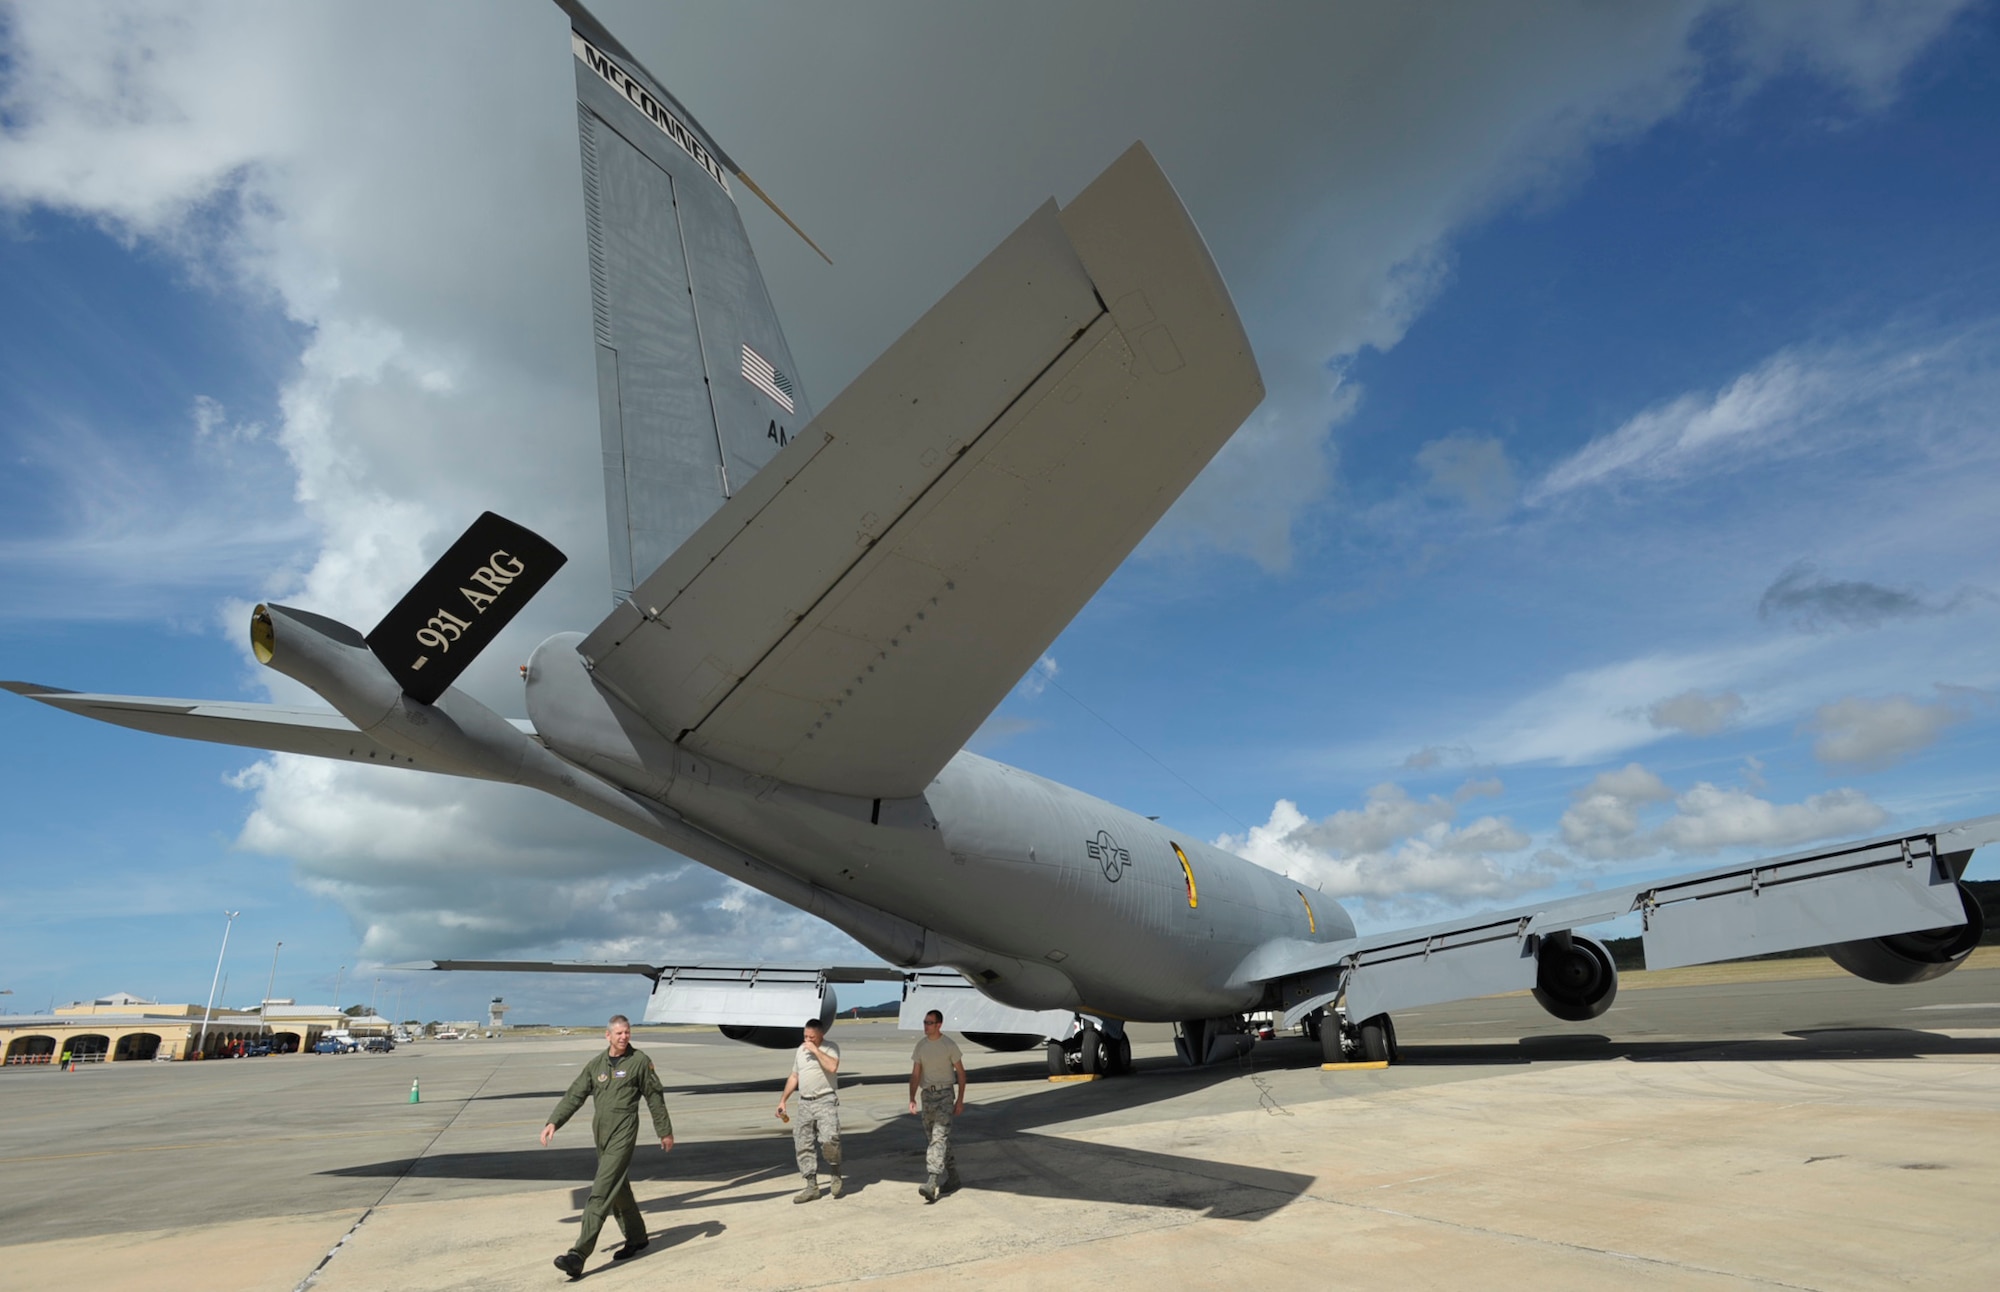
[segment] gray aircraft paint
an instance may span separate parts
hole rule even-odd
[[[699,125],[637,66],[624,67],[580,33],[573,33],[575,73],[614,600],[625,598],[732,494],[750,480],[812,415],[714,145]],[[746,345],[785,374],[792,387],[789,410],[741,374]],[[611,78],[629,78],[621,91]]]
[[[796,607],[755,581],[704,593],[741,665],[690,658],[765,707],[729,719],[740,766],[683,741],[657,661],[673,659],[674,628],[654,606],[621,605],[593,634],[558,634],[536,650],[526,678],[529,731],[454,688],[429,705],[402,694],[354,629],[303,611],[257,608],[259,659],[312,687],[339,712],[81,694],[8,683],[31,698],[100,719],[165,734],[522,784],[553,795],[830,922],[897,967],[950,965],[997,1002],[1025,1011],[1071,1010],[1136,1021],[1200,1020],[1277,1007],[1296,1019],[1356,989],[1379,1007],[1511,987],[1541,938],[1632,911],[1667,912],[1661,931],[1685,963],[1800,944],[1825,927],[1852,939],[1948,925],[1955,882],[1971,850],[2000,836],[2000,818],[1936,827],[1803,857],[1783,871],[1767,862],[1362,939],[1345,911],[1285,878],[1085,794],[972,754],[938,748],[942,733],[970,731],[1240,422],[1261,389],[1226,292],[1165,179],[1137,147],[1066,208],[1037,214],[827,410],[842,436],[808,427],[781,452],[774,397],[741,374],[743,345],[789,372],[790,358],[735,208],[722,151],[577,5],[560,0],[598,52],[618,55],[627,83],[578,60],[577,78],[615,585],[681,596],[723,555],[760,577],[807,574]],[[787,638],[816,605],[833,607],[808,629],[824,641],[884,631],[879,660],[919,676],[869,721],[829,727],[867,756],[812,742],[840,699],[808,693],[815,657]],[[902,610],[868,596],[899,587],[953,591],[952,568],[986,579],[905,648]],[[856,546],[859,556],[801,560],[785,518]],[[629,704],[591,655],[643,634],[654,644],[621,667]],[[885,470],[901,512],[872,511],[852,488]],[[928,422],[971,416],[970,439],[926,442]],[[874,777],[889,797],[862,797],[836,783]],[[1040,287],[1081,275],[1083,291],[1036,299]],[[1109,504],[1092,510],[1062,491],[1080,481]],[[808,767],[817,789],[756,768]],[[1143,452],[1106,458],[1137,427]],[[914,749],[895,741],[928,721]],[[798,425],[811,414],[793,383]],[[1192,903],[1176,844],[1195,877]]]

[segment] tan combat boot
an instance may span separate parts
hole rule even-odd
[[[808,1175],[803,1177],[805,1186],[793,1197],[794,1204],[803,1204],[817,1199],[820,1194],[816,1176]]]

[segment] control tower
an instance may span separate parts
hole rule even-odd
[[[504,1028],[504,1017],[509,1008],[504,1002],[502,998],[496,997],[490,1001],[489,1008],[488,1030],[500,1030]]]

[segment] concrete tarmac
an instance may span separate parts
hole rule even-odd
[[[974,1089],[957,1137],[965,1189],[929,1207],[920,1200],[921,1135],[904,1109],[910,1037],[882,1023],[839,1023],[849,1195],[797,1207],[789,1130],[771,1116],[789,1056],[728,1042],[712,1031],[642,1029],[637,1040],[665,1073],[679,1141],[671,1155],[641,1141],[633,1181],[655,1239],[639,1260],[614,1264],[615,1225],[589,1267],[603,1287],[808,1288],[867,1281],[884,1286],[1301,1287],[1767,1287],[2000,1286],[2000,1247],[1990,1239],[2000,1182],[2000,968],[1967,968],[1929,985],[1891,990],[1840,977],[1653,987],[1634,974],[1611,1012],[1587,1025],[1559,1024],[1523,995],[1413,1011],[1397,1018],[1405,1061],[1385,1071],[1321,1072],[1316,1047],[1292,1038],[1265,1043],[1243,1062],[1190,1071],[1174,1060],[1167,1028],[1137,1029],[1134,1077],[1051,1086],[1039,1058],[966,1048]],[[549,1263],[572,1240],[593,1164],[584,1114],[544,1150],[534,1136],[597,1036],[408,1045],[391,1054],[0,1071],[0,1287],[351,1289],[553,1288],[565,1280]]]

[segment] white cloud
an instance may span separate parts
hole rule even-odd
[[[1813,754],[1825,763],[1853,765],[1868,769],[1882,769],[1932,744],[1946,728],[1968,717],[1963,697],[1950,696],[1928,704],[1905,695],[1895,695],[1879,699],[1848,697],[1820,707],[1808,728],[1817,733]]]
[[[1244,835],[1221,835],[1216,845],[1340,899],[1358,898],[1377,911],[1420,909],[1440,903],[1503,897],[1546,885],[1549,872],[1507,863],[1500,859],[1527,848],[1532,840],[1504,817],[1484,816],[1456,826],[1457,800],[1500,792],[1498,782],[1474,782],[1452,801],[1436,796],[1417,801],[1395,784],[1381,784],[1369,791],[1364,807],[1340,811],[1316,821],[1306,817],[1292,800],[1278,799],[1265,825],[1251,827]]]
[[[1514,504],[1517,488],[1513,466],[1502,443],[1497,438],[1460,434],[1426,443],[1416,455],[1416,464],[1426,473],[1428,492],[1457,501],[1478,517],[1501,516]]]
[[[1656,849],[1640,837],[1640,811],[1647,805],[1669,800],[1674,796],[1663,780],[1636,762],[1616,771],[1602,773],[1574,795],[1574,802],[1558,824],[1563,843],[1595,861],[1643,855]]]
[[[279,311],[308,337],[264,436],[207,434],[206,489],[171,473],[118,486],[113,504],[0,559],[67,562],[70,579],[128,566],[142,553],[223,568],[242,592],[275,595],[366,627],[476,513],[490,506],[539,529],[572,556],[569,567],[466,679],[507,705],[513,665],[538,634],[597,620],[607,582],[569,60],[558,14],[546,8],[485,14],[472,41],[464,11],[317,6],[155,5],[134,2],[9,7],[0,106],[0,207],[64,211],[176,256],[192,274]],[[1010,12],[953,11],[954,29],[889,22],[857,45],[853,14],[806,7],[785,50],[727,10],[620,15],[627,36],[841,260],[826,272],[754,207],[745,209],[810,384],[829,397],[1043,195],[1071,193],[1140,132],[1153,141],[1208,233],[1244,307],[1273,396],[1176,510],[1162,544],[1208,546],[1283,566],[1296,521],[1335,479],[1328,430],[1355,406],[1341,357],[1392,346],[1448,279],[1450,236],[1502,203],[1561,184],[1598,143],[1632,136],[1676,110],[1700,76],[1695,6],[1461,10],[1449,24],[1412,10],[1217,12],[1203,24],[1136,23],[1114,6],[1061,12],[1076,37],[1049,51],[1042,24]],[[681,936],[664,896],[683,872],[551,805],[460,782],[414,778],[388,788],[365,769],[274,760],[258,777],[244,844],[298,858],[309,883],[342,901],[383,955]],[[1519,834],[1493,818],[1455,829],[1445,817],[1420,825],[1387,850],[1328,861],[1362,889],[1518,883],[1490,864]],[[1871,17],[1859,13],[1757,38],[1771,68],[1800,58],[1883,94],[1928,35],[1906,24],[1886,53],[1858,57]],[[772,83],[844,122],[832,136],[771,103]],[[720,913],[750,898],[711,887],[697,904]],[[1219,36],[1267,56],[1217,64]],[[1127,54],[1093,70],[1070,61],[1107,48]],[[450,928],[466,943],[418,947]],[[385,842],[391,820],[415,843]],[[619,925],[629,905],[656,913]]]
[[[1887,814],[1857,789],[1841,788],[1810,796],[1795,804],[1776,804],[1739,789],[1718,787],[1703,781],[1676,798],[1676,813],[1661,826],[1660,844],[1669,851],[1706,853],[1737,846],[1780,847],[1875,830],[1887,820]]]
[[[1850,93],[1859,108],[1877,109],[1891,102],[1913,58],[1943,34],[1970,6],[1962,0],[1915,0],[1887,5],[1870,0],[1819,0],[1815,3],[1742,5],[1725,12],[1724,21],[1734,26],[1738,36],[1737,56],[1750,65],[1760,80],[1796,67],[1813,73]]]
[[[1776,675],[1807,649],[1800,638],[1786,638],[1715,651],[1649,655],[1573,672],[1516,701],[1459,738],[1483,760],[1496,765],[1543,761],[1574,765],[1596,763],[1665,738],[1674,724],[1664,721],[1668,713],[1688,717],[1690,694],[1717,697],[1707,705],[1728,705],[1720,696],[1732,695],[1747,682],[1758,682]],[[1750,712],[1748,701],[1729,711],[1729,716]]]
[[[1778,452],[1787,447],[1786,441],[1805,425],[1846,403],[1851,393],[1831,366],[1810,365],[1791,353],[1780,353],[1713,395],[1687,394],[1638,414],[1613,431],[1594,440],[1552,469],[1527,494],[1531,506],[1583,488],[1623,482],[1656,482],[1681,478],[1730,459]]]
[[[753,945],[761,958],[840,959],[867,953],[823,923],[615,827],[516,787],[429,777],[383,768],[365,768],[276,754],[236,778],[256,799],[237,845],[245,850],[294,859],[296,878],[307,891],[340,902],[361,933],[360,955],[375,962],[535,953],[612,960],[728,958]]]
[[[1697,737],[1714,735],[1725,729],[1741,715],[1745,707],[1742,697],[1733,692],[1705,693],[1693,688],[1651,705],[1647,710],[1647,718],[1656,728],[1678,730]]]
[[[1701,782],[1678,795],[1654,772],[1636,763],[1598,776],[1577,792],[1557,827],[1564,845],[1590,860],[1625,860],[1667,852],[1707,853],[1735,847],[1779,848],[1826,838],[1871,831],[1887,820],[1887,814],[1858,790],[1842,788],[1811,796],[1796,804],[1779,804],[1757,797],[1748,791]],[[1654,809],[1671,800],[1673,809],[1661,819]]]
[[[1614,430],[1594,438],[1550,469],[1523,494],[1528,506],[1542,506],[1595,489],[1668,485],[1701,476],[1742,469],[1749,464],[1835,453],[1871,442],[1893,440],[1905,454],[1928,447],[1940,434],[1964,436],[1965,405],[1985,406],[1991,388],[1990,355],[1993,345],[1990,325],[1915,339],[1892,330],[1863,342],[1785,348],[1715,391],[1690,392],[1638,412]]]
[[[1044,653],[1017,685],[1016,690],[1022,696],[1032,698],[1040,696],[1060,671],[1058,663],[1053,656]]]

